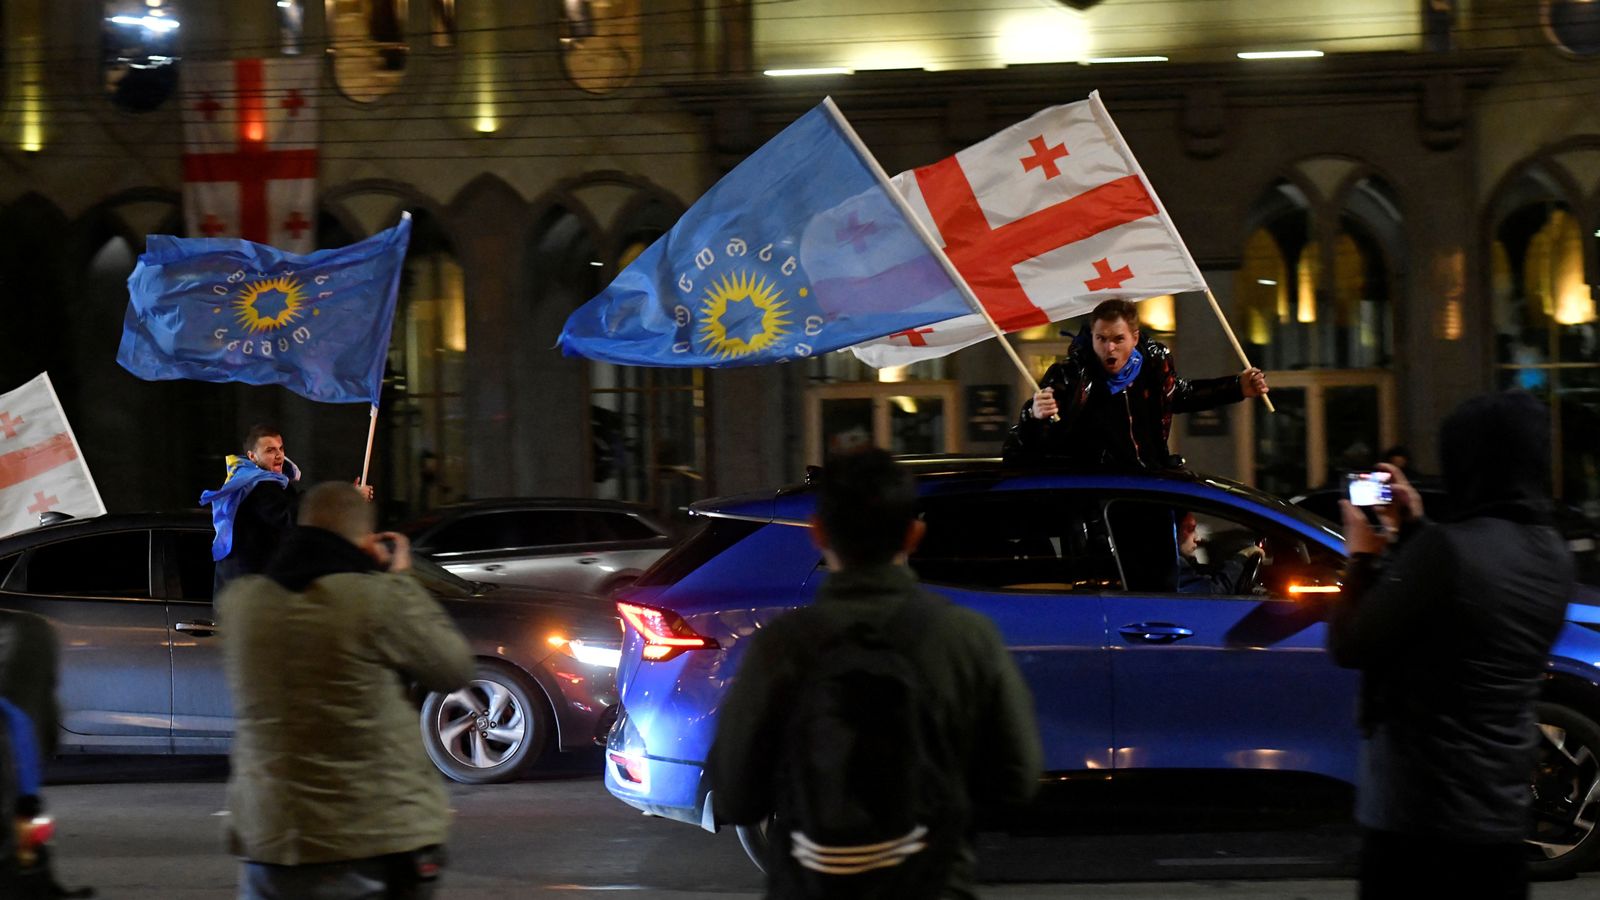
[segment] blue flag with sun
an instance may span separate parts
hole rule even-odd
[[[650,366],[723,367],[785,362],[895,334],[917,341],[916,328],[972,312],[963,291],[887,187],[887,181],[853,141],[831,100],[825,100],[751,155],[703,195],[670,230],[630,263],[603,292],[571,314],[558,340],[564,353],[613,363]]]
[[[130,299],[117,361],[132,374],[147,380],[187,379],[283,386],[313,401],[377,403],[411,221],[407,213],[398,225],[346,247],[298,255],[244,240],[212,238],[188,239],[152,234],[128,282]]]

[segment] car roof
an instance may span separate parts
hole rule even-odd
[[[37,526],[0,538],[0,555],[35,544],[63,537],[136,528],[211,528],[210,512],[197,508],[188,510],[124,513],[108,513],[102,515],[68,519],[47,525]]]
[[[506,497],[462,501],[437,507],[422,516],[448,516],[466,512],[534,509],[569,509],[618,512],[640,515],[648,514],[648,510],[640,505],[618,500],[571,497]]]
[[[1137,471],[1046,464],[1008,465],[1000,457],[967,455],[917,455],[897,457],[897,461],[909,468],[925,493],[944,485],[1008,483],[1021,487],[1038,478],[1041,487],[1067,476],[1075,486],[1120,489],[1167,489],[1199,498],[1220,493],[1248,501],[1311,530],[1339,537],[1326,520],[1295,506],[1280,497],[1232,480],[1184,469]],[[811,483],[792,484],[778,490],[703,500],[691,505],[691,512],[702,516],[743,518],[803,524]],[[808,466],[808,476],[813,478],[820,469]]]

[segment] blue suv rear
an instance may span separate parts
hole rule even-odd
[[[1327,522],[1266,494],[1223,480],[1181,474],[1140,476],[1004,470],[994,460],[915,461],[927,536],[910,562],[929,588],[993,618],[1034,694],[1047,770],[1057,773],[1166,771],[1257,770],[1304,773],[1354,781],[1359,737],[1354,724],[1358,675],[1335,667],[1323,653],[1325,600],[1340,589],[1343,541]],[[644,575],[618,604],[627,630],[618,680],[622,711],[608,738],[606,785],[615,796],[643,811],[717,830],[702,775],[722,694],[738,668],[745,637],[784,610],[810,602],[826,570],[809,537],[812,495],[804,486],[698,503],[703,529]],[[1600,593],[1586,586],[1574,600],[1550,661],[1542,720],[1541,762],[1530,780],[1540,818],[1529,843],[1536,867],[1549,875],[1581,868],[1600,850],[1593,828],[1600,798]],[[1204,583],[1178,577],[1174,522],[1185,513],[1196,516],[1215,577]],[[1258,565],[1236,565],[1222,578],[1222,562],[1252,543],[1266,551]]]

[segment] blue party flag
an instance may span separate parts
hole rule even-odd
[[[187,379],[283,386],[313,401],[378,403],[402,267],[412,224],[407,212],[398,225],[349,246],[297,255],[246,240],[151,235],[128,282],[130,298],[117,360],[127,370],[145,380]]]
[[[803,115],[707,191],[668,232],[649,247],[600,294],[571,314],[558,340],[564,354],[623,364],[658,366],[737,366],[782,362],[838,349],[972,312],[966,290],[843,119],[830,99]]]

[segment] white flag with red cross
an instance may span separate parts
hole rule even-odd
[[[1080,315],[1107,299],[1139,300],[1167,294],[1206,289],[1202,275],[1095,92],[1085,101],[1051,108],[932,165],[901,173],[891,180],[938,243],[1001,330],[1011,332]],[[983,316],[977,312],[851,347],[858,358],[875,367],[896,366],[942,356],[995,335]]]
[[[187,233],[192,237],[238,237],[302,255],[316,249],[314,233],[317,167],[317,91],[319,71],[315,58],[292,59],[241,59],[224,62],[184,63],[184,199]]]
[[[106,510],[47,374],[42,373],[22,386],[0,397],[0,537],[39,525],[41,512],[60,511],[79,517],[104,514]]]

